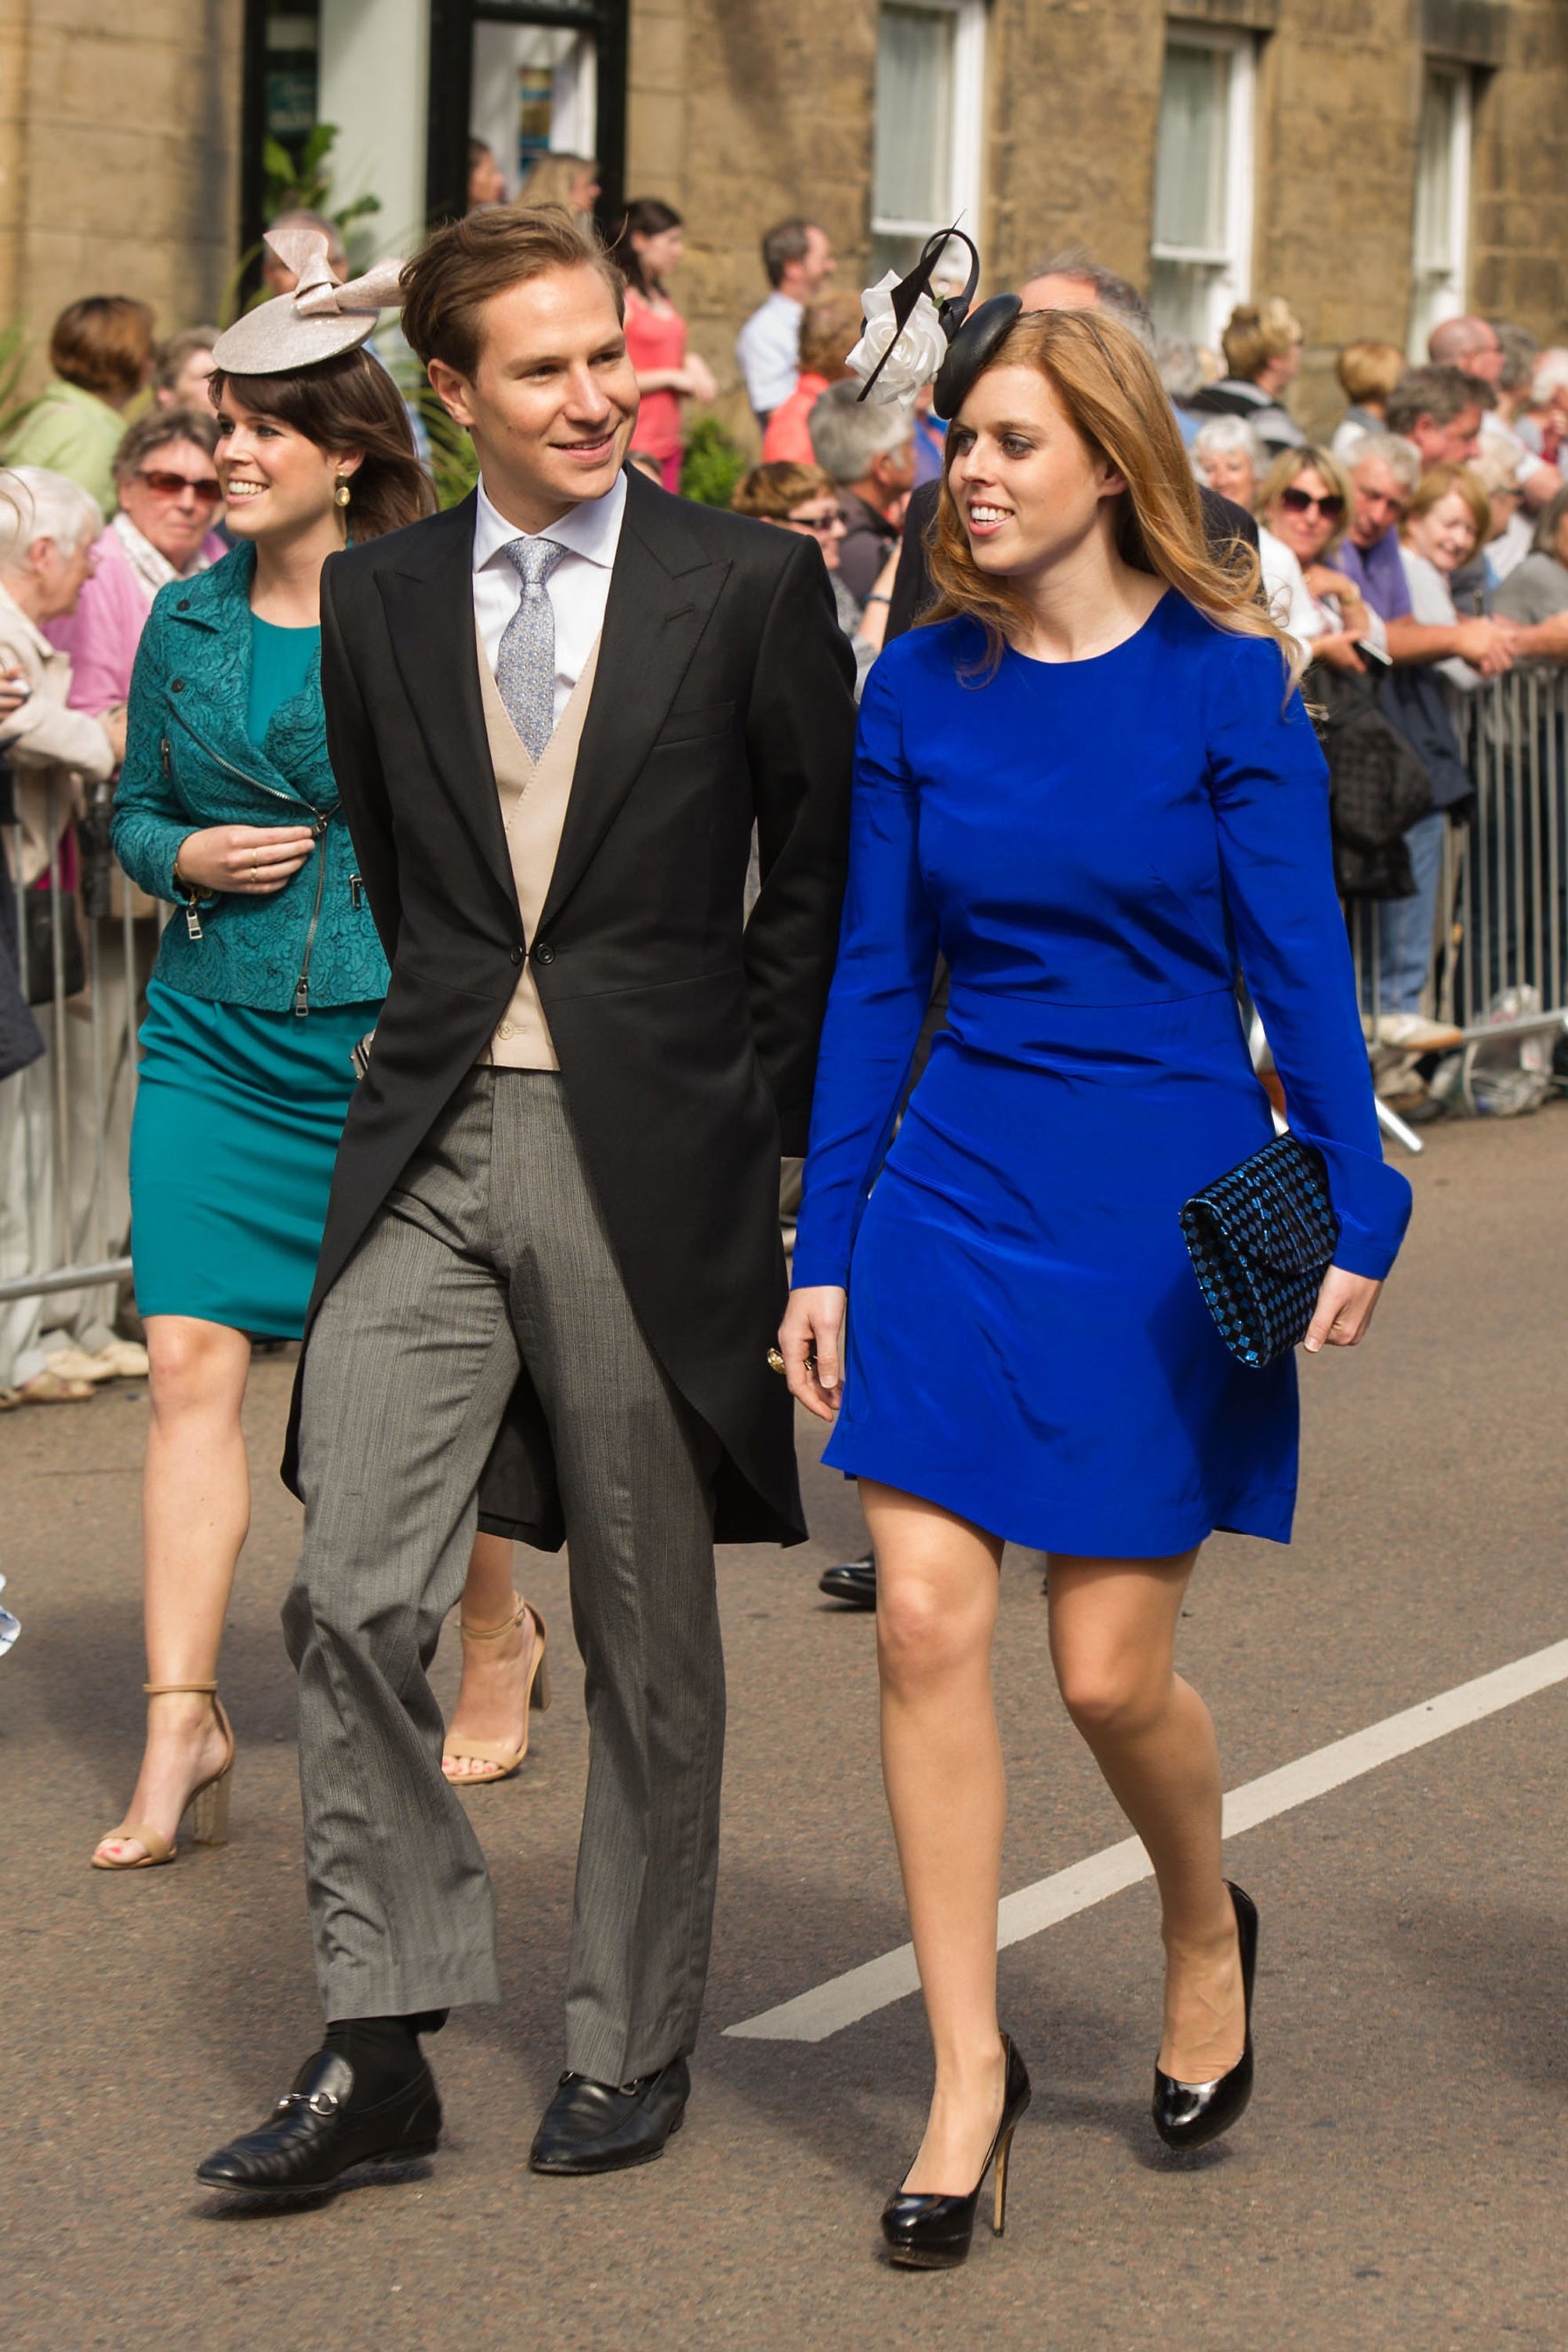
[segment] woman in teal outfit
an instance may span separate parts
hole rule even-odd
[[[169,1860],[187,1807],[198,1842],[223,1843],[233,1738],[216,1691],[221,1628],[249,1514],[248,1466],[239,1422],[254,1337],[299,1338],[311,1288],[335,1153],[355,1079],[354,1051],[374,1026],[388,977],[328,760],[320,677],[319,583],[324,559],[345,543],[415,521],[433,502],[395,385],[362,347],[392,289],[375,278],[340,290],[310,255],[297,292],[252,313],[222,339],[212,388],[221,428],[216,458],[237,548],[205,575],[174,583],[155,599],[132,677],[127,754],[115,802],[114,848],[128,875],[174,906],[149,987],[131,1162],[134,1277],[151,1358],[151,1419],[143,1498],[149,1736],[128,1818],[96,1848],[95,1866],[124,1870]],[[464,1626],[491,1638],[465,1692],[473,1729],[522,1685],[523,1727],[543,1630],[511,1592],[510,1546],[480,1537],[465,1601]],[[461,1743],[453,1777],[490,1778],[473,1759],[514,1765],[516,1750],[480,1736]]]

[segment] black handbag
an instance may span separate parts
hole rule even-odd
[[[1189,1199],[1180,1210],[1181,1225],[1201,1289],[1226,1347],[1247,1368],[1264,1370],[1295,1348],[1305,1336],[1339,1236],[1321,1153],[1286,1133]]]
[[[20,944],[25,1001],[32,1007],[53,1002],[55,981],[55,910],[58,905],[62,951],[64,994],[68,999],[86,985],[85,958],[73,894],[30,887],[21,894],[24,929]]]

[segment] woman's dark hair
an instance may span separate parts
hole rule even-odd
[[[612,250],[614,259],[630,286],[645,296],[664,291],[661,282],[647,274],[643,259],[633,242],[635,236],[651,237],[683,226],[682,216],[662,200],[646,198],[635,200],[627,205],[622,226]]]
[[[397,386],[385,369],[363,348],[289,374],[249,375],[215,372],[208,390],[216,410],[230,393],[247,409],[278,421],[328,451],[360,449],[363,461],[353,478],[350,516],[354,541],[370,540],[411,523],[434,510],[436,499],[430,478],[416,454],[408,413]]]

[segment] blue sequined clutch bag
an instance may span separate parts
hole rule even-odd
[[[1294,1349],[1304,1337],[1339,1238],[1321,1153],[1285,1133],[1188,1200],[1179,1212],[1184,1235],[1203,1294],[1227,1348],[1248,1368],[1263,1370]]]

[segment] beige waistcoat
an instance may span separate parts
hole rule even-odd
[[[554,868],[598,659],[599,643],[596,639],[565,709],[537,764],[531,759],[510,718],[481,644],[479,655],[482,705],[525,939],[532,943]],[[511,1001],[481,1060],[483,1066],[552,1070],[559,1067],[530,961],[525,961]]]

